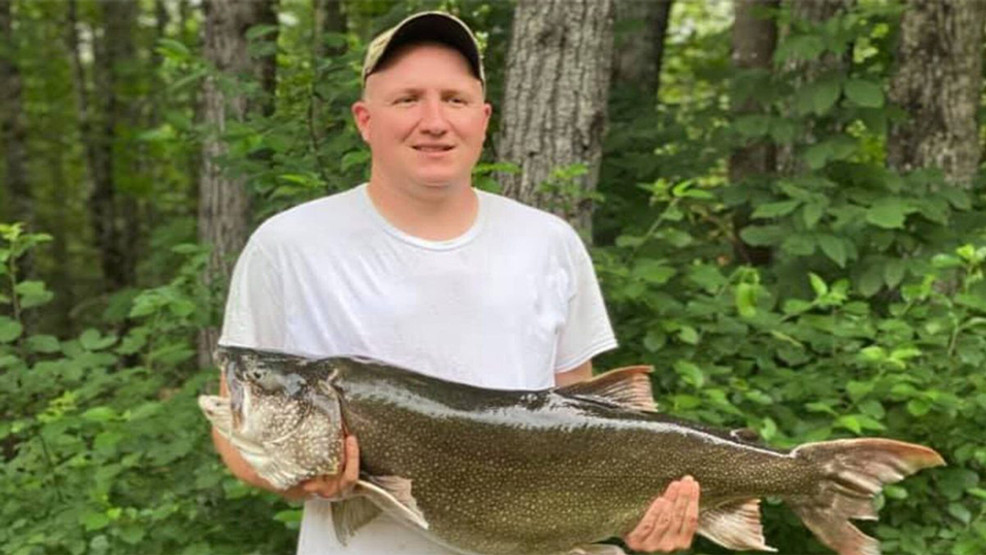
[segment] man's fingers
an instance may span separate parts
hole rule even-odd
[[[700,487],[697,481],[690,477],[686,477],[685,482],[685,490],[687,494],[686,496],[688,500],[684,514],[684,518],[680,530],[681,534],[687,537],[689,544],[697,529],[700,498]]]
[[[653,502],[636,527],[627,535],[625,539],[630,547],[634,549],[638,549],[650,535],[655,528],[660,517],[664,513],[666,513],[670,505],[666,498],[662,497]]]
[[[346,437],[345,443],[346,461],[344,472],[342,478],[343,485],[347,488],[356,483],[359,477],[359,447],[355,436],[350,435]]]

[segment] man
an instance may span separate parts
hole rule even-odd
[[[617,346],[586,249],[570,226],[557,217],[471,187],[471,172],[481,153],[491,112],[478,47],[467,25],[446,13],[428,12],[410,17],[371,42],[363,68],[363,97],[352,106],[355,122],[372,155],[370,182],[348,191],[298,206],[266,221],[251,238],[237,264],[231,284],[221,344],[271,349],[316,357],[347,355],[364,356],[448,379],[486,387],[536,389],[575,382],[591,377],[591,357]],[[238,478],[291,499],[306,499],[298,553],[433,554],[445,551],[385,516],[361,528],[345,548],[336,541],[330,521],[331,499],[345,494],[359,476],[358,438],[347,437],[345,469],[337,476],[318,477],[287,491],[278,491],[259,477],[223,437],[214,431],[213,437],[225,463]],[[689,477],[671,485],[653,504],[637,528],[625,538],[631,548],[647,551],[687,548],[697,525],[698,484]]]

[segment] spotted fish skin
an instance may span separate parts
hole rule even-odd
[[[420,531],[438,542],[463,552],[489,554],[560,554],[628,533],[640,520],[652,501],[672,481],[691,474],[702,486],[700,533],[732,549],[770,549],[763,540],[756,503],[763,496],[777,496],[788,502],[824,543],[843,554],[878,554],[876,543],[855,529],[847,519],[874,517],[870,498],[885,484],[942,461],[931,449],[889,440],[869,439],[809,444],[786,453],[737,438],[736,434],[709,428],[570,388],[535,391],[498,391],[453,383],[390,366],[340,358],[312,361],[242,349],[227,351],[227,381],[239,380],[256,389],[240,419],[280,428],[275,412],[251,416],[248,409],[276,405],[299,430],[288,442],[324,444],[326,434],[338,443],[342,427],[359,438],[361,475],[397,477],[410,481],[410,494],[428,529]],[[338,464],[339,454],[320,448],[321,459],[278,463],[281,468],[329,467]],[[308,419],[329,420],[334,405],[342,420],[327,427],[306,423]],[[259,367],[272,370],[272,375],[247,371]],[[281,454],[300,452],[281,445]]]

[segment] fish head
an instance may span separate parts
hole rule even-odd
[[[342,465],[344,433],[339,395],[332,386],[333,370],[326,363],[285,354],[230,347],[220,347],[216,357],[228,388],[228,397],[201,396],[198,403],[205,415],[231,442],[263,478],[280,487],[288,487],[313,476],[338,473]]]

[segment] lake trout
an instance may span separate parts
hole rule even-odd
[[[383,510],[440,544],[465,554],[623,554],[621,547],[598,543],[631,532],[655,498],[672,481],[691,474],[702,486],[697,533],[728,549],[772,551],[762,535],[758,500],[767,495],[781,498],[825,545],[844,555],[879,554],[879,543],[856,528],[849,519],[877,519],[872,499],[884,486],[924,468],[945,464],[938,452],[922,446],[878,438],[847,439],[804,444],[790,451],[775,450],[752,441],[748,434],[720,430],[663,415],[655,410],[647,366],[615,370],[574,385],[538,391],[491,390],[451,382],[383,364],[345,358],[309,359],[284,354],[228,347],[216,353],[230,396],[200,396],[201,410],[266,481],[285,489],[315,476],[341,471],[344,434],[354,434],[360,443],[360,480],[351,497],[333,504],[333,525],[342,542]]]

